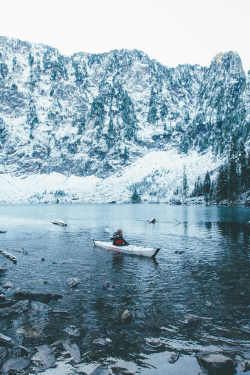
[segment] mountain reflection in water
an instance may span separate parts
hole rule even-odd
[[[14,287],[5,292],[10,299],[16,288],[27,291],[62,294],[63,298],[51,302],[35,314],[30,310],[19,316],[11,315],[0,320],[0,331],[32,350],[38,345],[49,344],[70,337],[79,347],[83,362],[76,364],[58,364],[59,374],[86,372],[90,373],[99,363],[105,363],[110,367],[118,365],[132,372],[139,371],[143,374],[198,374],[200,368],[195,357],[197,351],[206,350],[220,352],[235,360],[249,360],[250,308],[250,252],[249,243],[250,227],[246,225],[250,215],[250,208],[236,207],[190,207],[159,205],[2,205],[0,212],[0,229],[9,231],[0,235],[1,249],[24,248],[29,254],[15,253],[18,261],[16,266],[1,256],[0,262],[8,268],[0,279],[3,285],[6,281],[12,281]],[[110,237],[105,231],[105,226],[114,231],[121,227],[127,242],[161,248],[155,263],[152,259],[121,255],[93,247],[93,238],[106,240]],[[128,309],[134,316],[128,326],[122,322],[122,313]],[[68,287],[67,279],[77,277],[81,282],[75,290]],[[62,219],[67,221],[68,227],[52,226],[51,220]],[[168,360],[172,353],[180,353],[179,359],[171,364]],[[77,335],[70,335],[65,328],[74,325]],[[157,221],[154,225],[139,220],[155,217]],[[196,324],[187,324],[189,315],[197,319]],[[51,314],[56,309],[68,312],[64,314]],[[105,346],[94,342],[98,339],[106,340]],[[182,223],[173,222],[172,216]]]

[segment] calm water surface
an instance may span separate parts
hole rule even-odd
[[[250,209],[241,207],[189,207],[161,205],[0,205],[0,229],[9,231],[0,235],[0,248],[11,252],[19,259],[16,266],[0,255],[0,264],[5,264],[9,271],[0,278],[1,283],[11,280],[15,286],[7,292],[11,296],[17,287],[34,292],[59,293],[63,298],[49,303],[49,309],[66,309],[69,314],[60,316],[48,314],[44,317],[25,317],[26,321],[19,321],[11,317],[0,320],[0,331],[15,339],[24,346],[32,348],[45,343],[50,344],[65,337],[64,327],[71,325],[77,326],[81,334],[74,339],[84,356],[83,363],[76,365],[60,363],[57,369],[47,370],[46,374],[75,374],[81,371],[89,373],[102,361],[112,367],[117,364],[134,372],[145,374],[157,374],[196,375],[201,370],[194,355],[201,350],[219,351],[235,360],[250,360],[250,251],[249,240],[250,228],[244,225],[250,218]],[[156,263],[151,259],[116,254],[93,246],[93,239],[109,239],[105,227],[113,231],[122,227],[125,239],[131,243],[161,248]],[[121,320],[122,313],[127,309],[135,315],[130,325],[124,325]],[[201,318],[201,322],[192,328],[185,323],[189,315]],[[77,277],[81,282],[75,290],[69,288],[66,281],[71,277]],[[50,224],[55,219],[66,220],[69,226],[65,228]],[[169,364],[168,359],[172,353],[180,353],[180,359],[174,364]],[[103,346],[92,343],[96,338],[109,339],[109,343]],[[28,255],[11,251],[11,248],[24,248]],[[139,219],[157,218],[157,222],[153,225]],[[25,332],[25,327],[38,333],[33,337]]]

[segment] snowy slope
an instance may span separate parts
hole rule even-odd
[[[123,172],[118,172],[111,176],[105,179],[101,179],[94,176],[80,177],[72,175],[68,177],[55,172],[47,174],[23,176],[22,178],[4,174],[0,175],[0,203],[11,203],[45,202],[49,203],[62,202],[93,202],[106,203],[114,201],[121,203],[129,202],[135,187],[141,195],[143,202],[155,202],[157,201],[168,202],[173,196],[174,191],[177,187],[182,188],[183,168],[185,164],[189,185],[193,186],[198,173],[203,178],[207,170],[216,172],[221,163],[221,159],[215,158],[211,152],[202,155],[194,151],[187,155],[179,154],[174,150],[169,151],[154,151],[139,159],[134,163],[124,168]]]

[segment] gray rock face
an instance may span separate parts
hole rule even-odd
[[[203,352],[199,352],[196,356],[198,360],[199,364],[201,364],[204,368],[208,370],[210,375],[231,375],[236,373],[235,367],[233,361],[229,358],[223,355],[216,353]]]
[[[68,57],[61,55],[57,49],[43,45],[38,45],[9,38],[0,37],[0,165],[2,174],[7,169],[15,175],[38,173],[46,173],[54,171],[66,174],[70,173],[80,176],[94,175],[106,177],[153,149],[167,149],[171,147],[179,147],[184,153],[192,146],[202,151],[211,146],[223,150],[229,140],[231,132],[236,128],[248,137],[246,130],[250,120],[250,89],[249,76],[244,73],[239,55],[235,51],[216,55],[208,68],[197,65],[183,65],[176,68],[168,68],[149,58],[145,53],[135,50],[116,50],[101,54],[78,53]]]

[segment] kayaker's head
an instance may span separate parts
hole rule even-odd
[[[117,232],[118,235],[122,236],[122,230],[120,229],[118,229]]]

